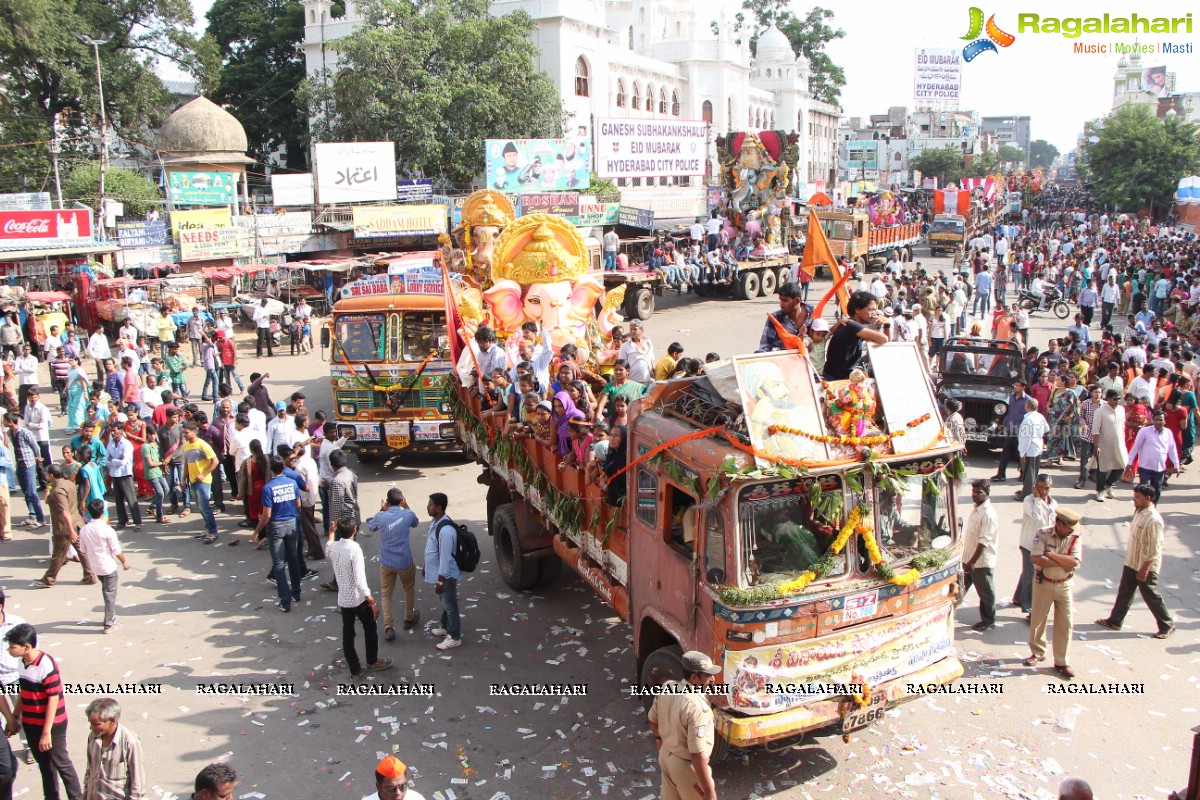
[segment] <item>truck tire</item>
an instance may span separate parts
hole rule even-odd
[[[738,298],[746,300],[754,298],[758,296],[760,287],[760,281],[758,273],[753,271],[744,271],[740,276],[737,288],[736,294]]]
[[[906,245],[902,250],[902,262],[913,262],[913,251],[911,246]]]
[[[563,563],[560,557],[555,554],[543,557],[538,560],[538,575],[536,583],[542,586],[551,584],[558,578],[562,571]]]
[[[777,286],[781,287],[792,280],[792,271],[790,267],[781,267],[776,270],[777,280]]]
[[[865,277],[868,273],[869,269],[869,262],[865,256],[861,256],[855,261],[859,276]]]
[[[655,309],[655,297],[653,291],[645,287],[637,289],[630,302],[630,317],[644,321],[649,319],[652,315]]]
[[[770,296],[776,293],[777,287],[777,276],[775,270],[767,268],[760,274],[760,294],[763,296]]]
[[[671,645],[657,649],[651,653],[643,664],[638,679],[638,685],[646,687],[654,687],[659,686],[669,681],[676,681],[684,679],[682,660],[683,650],[677,645]],[[643,702],[648,712],[653,700],[653,696],[644,696]]]
[[[491,524],[496,560],[502,578],[509,587],[515,590],[525,590],[534,585],[538,578],[538,562],[526,559],[521,546],[516,515],[512,503],[510,503],[499,506],[494,513]]]

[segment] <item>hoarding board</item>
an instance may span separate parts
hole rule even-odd
[[[596,141],[596,174],[603,178],[619,178],[703,175],[709,124],[698,120],[663,120],[620,118],[598,118],[595,123]]]
[[[92,219],[90,209],[70,209],[52,210],[30,210],[0,211],[0,244],[16,246],[57,247],[90,243],[92,239]]]
[[[447,228],[446,207],[440,204],[393,206],[358,206],[353,209],[354,235],[357,239],[405,236],[434,235],[445,232]]]
[[[298,206],[309,206],[315,204],[313,175],[309,173],[301,174],[279,174],[271,176],[271,182],[273,202],[276,207]]]
[[[169,239],[166,222],[159,220],[153,221],[131,222],[118,223],[117,228],[118,241],[122,248],[151,247],[166,245]]]
[[[317,197],[321,204],[365,202],[396,199],[395,147],[391,141],[377,142],[322,143],[315,144]]]
[[[486,174],[489,187],[515,194],[585,190],[589,187],[592,156],[591,143],[587,138],[569,138],[565,139],[488,139],[485,143]]]
[[[230,172],[187,172],[169,171],[167,185],[168,198],[175,205],[204,205],[215,206],[236,204],[238,175]]]
[[[916,48],[915,55],[914,84],[914,98],[918,103],[938,101],[958,101],[961,93],[962,60],[961,51],[956,49]]]
[[[186,229],[179,232],[179,244],[180,258],[182,262],[236,257],[242,255],[241,249],[242,229],[235,227],[221,227],[217,228]]]

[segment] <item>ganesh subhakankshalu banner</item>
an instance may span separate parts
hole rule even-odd
[[[837,633],[822,639],[737,651],[727,650],[724,659],[724,681],[733,687],[729,699],[733,710],[749,714],[774,713],[835,696],[826,691],[833,684],[851,684],[864,681],[873,686],[911,674],[953,654],[952,618],[950,606],[943,606],[887,620],[878,624]]]
[[[357,206],[353,208],[353,218],[354,234],[356,238],[383,238],[401,236],[436,235],[447,231],[447,216],[446,207],[440,204],[393,206]]]

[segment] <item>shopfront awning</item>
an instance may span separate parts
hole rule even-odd
[[[99,255],[117,252],[121,247],[116,243],[107,243],[98,242],[94,243],[56,248],[48,248],[28,249],[24,246],[0,246],[0,261],[20,261],[38,258],[53,258],[83,255]]]

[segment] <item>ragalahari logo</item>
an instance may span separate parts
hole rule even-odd
[[[969,12],[970,18],[969,29],[966,35],[962,36],[962,40],[971,40],[969,44],[964,47],[963,54],[964,61],[969,62],[986,51],[998,52],[997,45],[1001,47],[1008,47],[1015,41],[1015,37],[999,28],[995,22],[994,14],[988,18],[985,27],[983,11],[977,7],[970,7]],[[986,32],[988,38],[979,38],[981,33]]]

